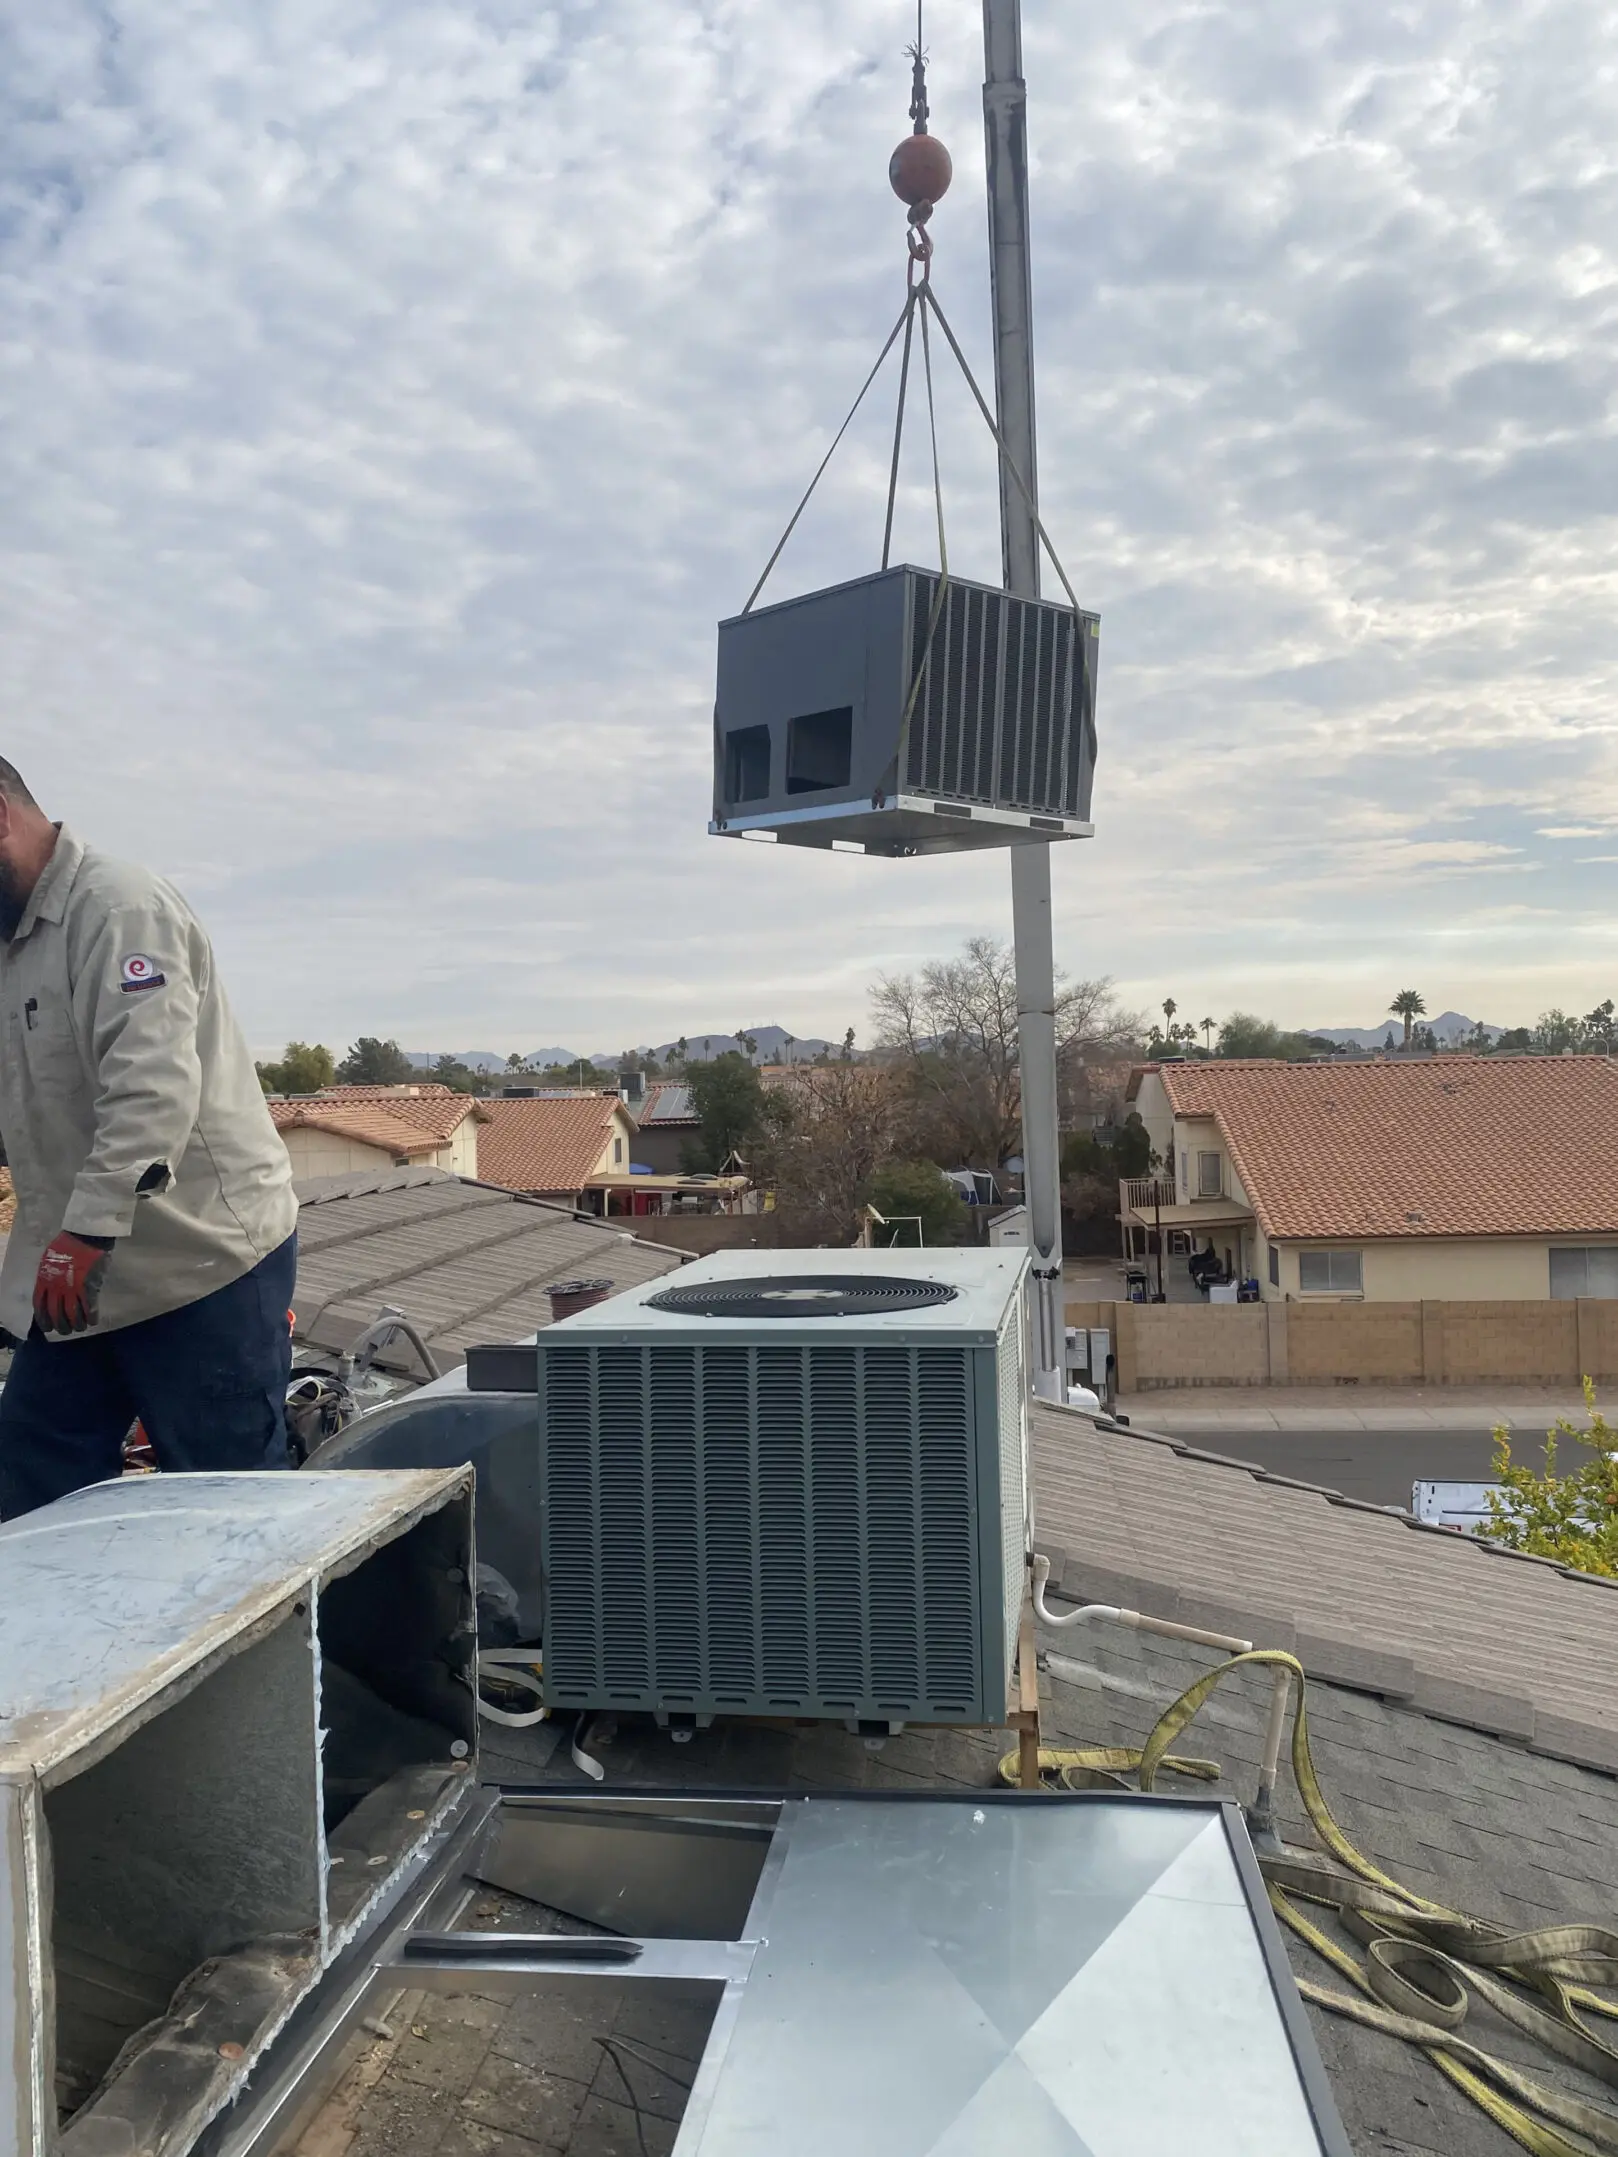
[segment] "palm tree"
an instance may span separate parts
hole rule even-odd
[[[1173,1020],[1178,1007],[1176,1001],[1171,997],[1165,999],[1162,1006],[1166,1024],[1166,1036],[1171,1041],[1175,1038],[1173,1030]]]
[[[1416,1016],[1425,1014],[1426,1008],[1424,1000],[1418,992],[1407,989],[1397,993],[1390,1003],[1389,1010],[1402,1018],[1404,1030],[1403,1046],[1407,1049],[1411,1046],[1413,1023]]]
[[[1211,1056],[1211,1034],[1217,1022],[1212,1017],[1205,1017],[1202,1021],[1198,1022],[1201,1030],[1204,1032],[1206,1053]]]

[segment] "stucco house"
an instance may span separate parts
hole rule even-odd
[[[501,1187],[585,1208],[587,1192],[599,1193],[615,1182],[629,1185],[637,1123],[616,1092],[558,1092],[524,1097],[492,1098],[482,1104],[488,1118],[479,1149],[481,1179]],[[604,1195],[588,1201],[588,1210],[605,1210]]]
[[[684,1166],[686,1148],[694,1142],[702,1129],[687,1084],[662,1080],[648,1087],[641,1102],[631,1104],[638,1128],[635,1159],[659,1175],[679,1176]]]
[[[391,1086],[339,1086],[315,1095],[272,1097],[267,1104],[300,1181],[395,1166],[431,1166],[474,1179],[479,1175],[479,1128],[489,1120],[485,1104],[437,1083]]]
[[[1317,1301],[1526,1300],[1618,1296],[1618,1062],[1600,1056],[1441,1056],[1420,1060],[1300,1063],[1217,1061],[1164,1062],[1136,1068],[1128,1089],[1162,1164],[1157,1176],[1120,1185],[1121,1220],[1138,1243],[1161,1219],[1169,1266],[1210,1244],[1241,1278],[1256,1278],[1262,1300]]]

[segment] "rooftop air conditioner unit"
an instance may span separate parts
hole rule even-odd
[[[827,847],[836,840],[899,856],[1092,835],[1090,804],[1096,750],[1095,707],[1099,622],[1094,614],[950,578],[939,601],[938,574],[906,566],[746,613],[719,626],[713,833],[772,833],[779,841]]]
[[[555,1707],[632,1709],[687,1726],[726,1713],[781,1714],[895,1728],[908,1721],[1003,1724],[1028,1550],[1027,1393],[1024,1370],[1026,1252],[859,1250],[717,1255],[544,1330],[538,1338],[546,1698]]]

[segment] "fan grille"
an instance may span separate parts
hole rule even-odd
[[[743,1279],[671,1287],[647,1298],[648,1307],[692,1316],[731,1319],[776,1319],[799,1320],[826,1317],[863,1317],[923,1309],[954,1301],[958,1291],[944,1284],[905,1278],[814,1274],[772,1277],[765,1282]]]

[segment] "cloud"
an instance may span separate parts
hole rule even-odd
[[[1010,921],[1005,862],[887,864],[719,844],[706,837],[713,622],[740,604],[899,304],[902,221],[884,176],[908,95],[904,9],[815,0],[785,11],[754,0],[56,0],[0,0],[0,743],[80,829],[169,870],[198,898],[255,1039],[397,1031],[422,1044],[653,1037],[771,1015],[805,1034],[862,1022],[867,979]],[[1315,1018],[1419,975],[1430,1001],[1511,1016],[1608,994],[1604,898],[1556,842],[1618,827],[1612,696],[1618,629],[1613,8],[1586,0],[1450,0],[1390,14],[1350,0],[1199,13],[1159,0],[1086,18],[1029,0],[1042,507],[1083,596],[1103,612],[1098,839],[1057,854],[1058,947],[1072,969],[1115,972],[1140,993]],[[941,292],[988,379],[976,10],[932,6],[933,105],[958,175],[935,224]],[[872,565],[885,475],[886,397],[856,428],[777,575],[783,594]],[[942,402],[952,564],[998,574],[992,457],[955,386]],[[919,452],[901,493],[902,550],[926,558],[930,509]]]

